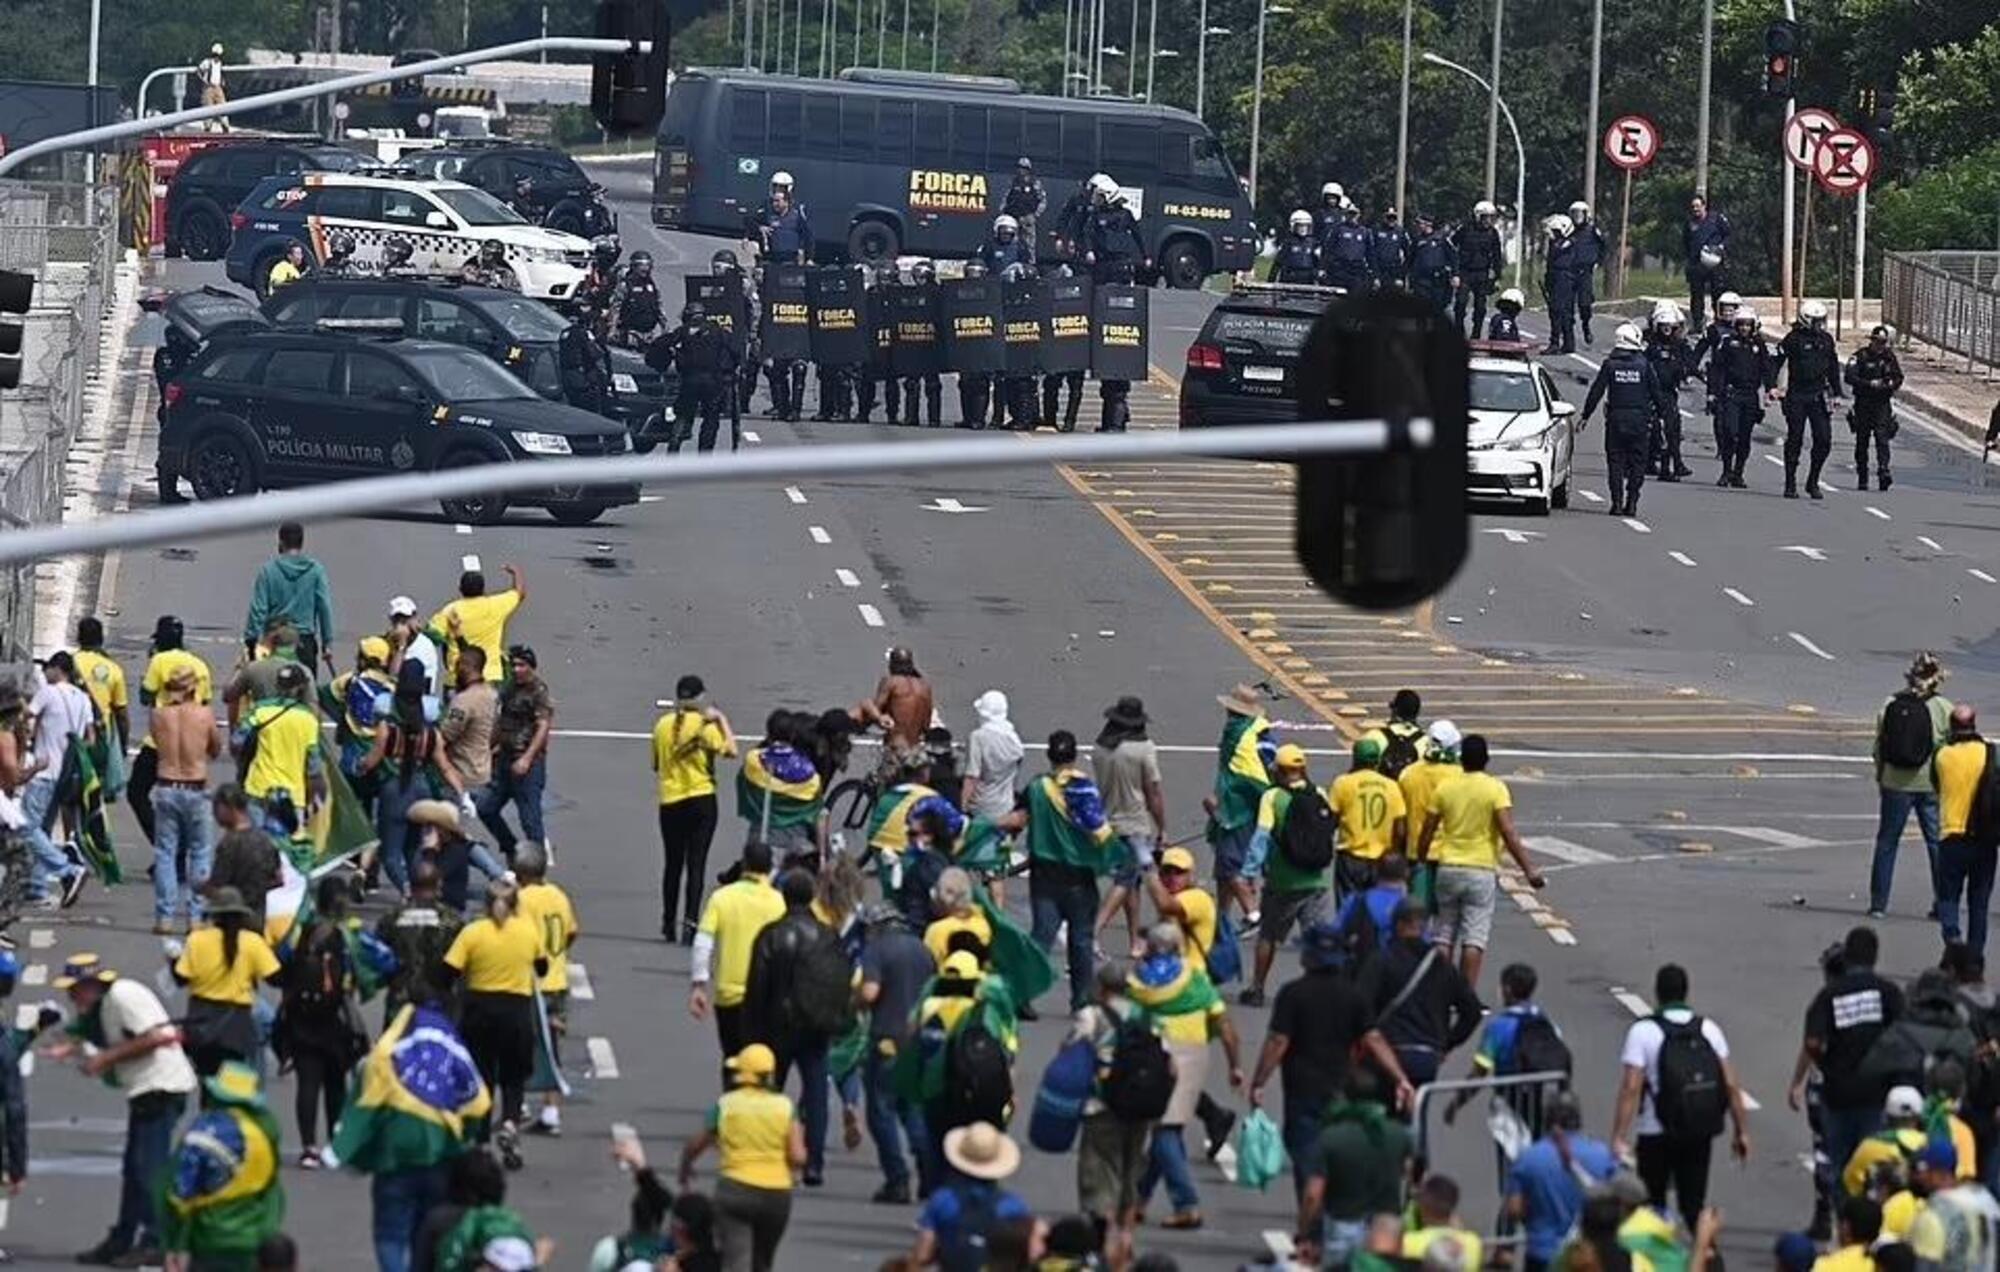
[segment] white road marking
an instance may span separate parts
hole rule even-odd
[[[919,506],[924,510],[952,514],[967,514],[985,512],[987,507],[967,505],[955,497],[937,497],[931,502]]]
[[[1917,541],[1934,551],[1942,552],[1943,550],[1940,544],[1935,540],[1927,536],[1918,536]]]
[[[829,533],[824,527],[812,524],[809,528],[809,535],[816,544],[826,545],[831,543],[831,537]]]
[[[1784,461],[1777,455],[1767,453],[1762,456],[1768,462],[1779,467],[1783,467]]]
[[[1790,639],[1815,656],[1826,661],[1836,661],[1835,656],[1827,652],[1807,637],[1797,631],[1791,631],[1786,633]]]
[[[1602,864],[1616,859],[1613,855],[1553,836],[1532,836],[1523,838],[1523,843],[1532,851],[1574,865],[1587,865]]]
[[[1871,505],[1865,506],[1865,510],[1871,515],[1883,521],[1889,521],[1893,519],[1889,513],[1877,507]]]
[[[1620,987],[1615,987],[1610,990],[1613,997],[1635,1017],[1643,1018],[1652,1014],[1652,1006],[1642,996]]]
[[[1606,497],[1588,489],[1578,488],[1576,493],[1592,504],[1602,504],[1606,502]]]
[[[1771,827],[1725,825],[1709,826],[1683,825],[1679,829],[1727,833],[1777,847],[1796,850],[1825,846],[1826,841]]]
[[[1281,1267],[1289,1265],[1295,1252],[1292,1236],[1283,1229],[1263,1230],[1262,1238],[1274,1261]]]
[[[1566,928],[1547,928],[1547,934],[1554,943],[1566,946],[1573,946],[1577,945],[1577,939],[1572,931]]]
[[[461,567],[463,571],[472,572],[478,572],[482,568],[479,556],[475,554],[467,554],[461,558]]]
[[[1567,355],[1582,363],[1594,371],[1601,370],[1601,364],[1595,360],[1581,354],[1572,352]]]
[[[593,1076],[598,1079],[617,1079],[620,1075],[615,1053],[609,1040],[599,1036],[588,1037],[586,1044]]]
[[[1633,517],[1622,518],[1623,523],[1634,531],[1641,534],[1651,534],[1651,529],[1645,522]]]
[[[750,430],[744,430],[742,434],[743,440],[747,443],[755,445],[761,443],[761,437],[758,432]]]
[[[1541,532],[1520,530],[1506,527],[1484,528],[1483,533],[1501,536],[1511,543],[1522,544],[1542,537]]]
[[[656,503],[664,501],[665,497],[661,495],[653,494],[641,494],[639,501],[642,504]]]
[[[29,936],[31,948],[40,949],[52,948],[56,943],[56,933],[51,929],[43,928],[31,929]]]
[[[858,576],[853,570],[842,567],[835,570],[836,577],[842,586],[850,588],[857,588],[861,585]]]
[[[46,984],[49,978],[49,969],[46,963],[33,963],[28,965],[22,970],[21,981],[23,985],[36,986]]]
[[[572,1000],[581,1001],[594,1001],[594,988],[590,980],[586,966],[579,962],[567,961],[567,969],[570,986],[569,994]]]
[[[1746,607],[1752,607],[1756,604],[1754,600],[1741,591],[1733,587],[1724,587],[1722,590],[1724,594],[1741,606]]]
[[[470,535],[472,532],[472,528],[469,524],[463,523],[454,523],[454,533],[461,535]]]
[[[885,626],[885,619],[877,607],[871,604],[862,603],[857,606],[861,616],[865,624],[872,628],[880,628]]]
[[[1995,576],[1982,569],[1976,568],[1969,568],[1968,573],[1972,576],[1986,583],[1991,584],[1995,583]]]
[[[1816,547],[1805,545],[1786,545],[1778,548],[1779,551],[1796,553],[1811,561],[1822,562],[1827,559],[1825,551]]]
[[[1685,553],[1678,550],[1667,553],[1670,557],[1681,565],[1692,568],[1697,566],[1697,562]]]
[[[801,505],[808,502],[807,498],[800,488],[793,486],[786,486],[783,491],[790,502],[796,505]]]

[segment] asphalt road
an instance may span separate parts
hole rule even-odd
[[[1995,682],[1994,591],[1966,572],[1994,559],[1995,506],[1945,446],[1909,429],[1895,490],[1791,505],[1775,498],[1776,467],[1751,492],[1649,488],[1642,532],[1583,508],[1545,520],[1482,514],[1468,570],[1432,607],[1406,615],[1356,614],[1305,590],[1289,557],[1287,472],[1239,464],[1122,466],[676,491],[574,531],[527,512],[496,528],[457,527],[427,511],[312,527],[308,545],[331,572],[343,657],[396,593],[442,602],[467,555],[521,566],[531,594],[510,635],[536,645],[559,703],[549,813],[561,881],[577,899],[591,999],[577,1003],[567,1063],[579,1086],[561,1141],[534,1141],[513,1197],[570,1268],[622,1220],[627,1190],[604,1155],[610,1123],[633,1122],[657,1158],[677,1148],[712,1095],[713,1036],[684,1015],[686,956],[657,940],[657,854],[644,734],[677,675],[697,671],[746,733],[774,706],[826,707],[868,692],[887,644],[909,644],[936,683],[945,720],[962,733],[980,690],[1006,688],[1024,736],[1095,731],[1099,709],[1124,692],[1143,693],[1164,746],[1171,834],[1195,834],[1219,717],[1213,695],[1239,680],[1266,680],[1287,731],[1313,747],[1321,780],[1338,772],[1345,737],[1406,683],[1467,728],[1491,732],[1549,889],[1503,905],[1485,993],[1501,963],[1522,958],[1541,969],[1544,998],[1570,1038],[1592,1127],[1607,1126],[1620,1037],[1663,960],[1689,966],[1696,1005],[1728,1028],[1757,1111],[1751,1162],[1717,1170],[1733,1253],[1748,1255],[1806,1217],[1805,1126],[1782,1102],[1817,952],[1859,917],[1874,803],[1857,726],[1915,647],[1938,648],[1956,674],[1949,689],[1979,701]],[[44,1064],[31,1083],[35,1164],[4,1241],[30,1267],[95,1241],[115,1206],[119,1108],[113,1092]],[[87,590],[133,674],[156,614],[182,615],[199,653],[231,661],[251,577],[271,546],[256,534],[118,556],[90,573]],[[802,1196],[780,1266],[871,1265],[909,1240],[909,1211],[864,1204],[877,1181],[867,1148],[833,1155],[826,1189]],[[136,976],[160,966],[144,889],[127,886],[27,931],[31,983],[87,948]],[[1228,1267],[1291,1226],[1285,1202],[1240,1191],[1204,1166],[1205,1232],[1144,1236],[1191,1267]],[[293,1229],[316,1266],[363,1267],[366,1195],[358,1180],[286,1169]],[[108,485],[150,503],[150,386],[140,348],[123,369]],[[1906,865],[1884,964],[1910,972],[1935,956],[1935,930],[1916,919],[1923,885]],[[1436,1157],[1464,1178],[1469,1214],[1490,1214],[1493,1180],[1476,1118],[1439,1140]],[[644,206],[625,205],[626,247],[651,246],[665,275],[704,265],[715,244],[644,229]],[[1072,1164],[1030,1153],[1020,1189],[1050,1215],[1073,1204]],[[761,447],[898,436],[887,427],[750,423]],[[1155,294],[1156,362],[1172,370],[1171,328],[1198,325],[1202,296]],[[1061,1033],[1053,1020],[1028,1029],[1019,1087],[1028,1090]],[[1586,437],[1578,476],[1601,487],[1601,455]],[[128,865],[139,864],[138,832],[121,810],[117,824]],[[1263,1039],[1263,1011],[1238,1012],[1247,1045]],[[717,840],[716,867],[741,843],[732,819]],[[275,1092],[290,1133],[289,1080]],[[1172,419],[1155,394],[1146,422]],[[1485,530],[1536,531],[1522,544]]]

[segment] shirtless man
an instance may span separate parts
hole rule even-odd
[[[903,773],[927,764],[924,736],[935,718],[932,688],[916,666],[911,650],[898,646],[887,653],[888,669],[871,699],[859,703],[851,714],[860,726],[880,726],[884,731],[882,763],[879,772],[885,781],[900,780]]]
[[[196,701],[198,682],[193,667],[178,667],[167,680],[162,701],[152,709],[150,725],[158,756],[158,775],[150,796],[156,823],[154,875],[156,934],[171,934],[185,895],[190,922],[200,918],[199,890],[212,870],[214,845],[207,786],[209,763],[221,754],[221,737],[211,708]],[[183,852],[188,879],[178,877]]]

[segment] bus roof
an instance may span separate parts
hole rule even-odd
[[[1064,97],[1023,93],[1015,81],[990,77],[866,69],[860,74],[845,72],[837,79],[770,74],[755,69],[712,67],[689,68],[677,75],[676,86],[701,80],[823,94],[871,96],[903,96],[990,106],[998,98],[1033,109],[1083,111],[1098,115],[1121,115],[1156,120],[1174,119],[1206,132],[1206,127],[1192,112],[1131,99],[1099,97]]]

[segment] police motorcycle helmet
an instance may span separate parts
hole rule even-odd
[[[1510,314],[1518,314],[1525,306],[1525,296],[1519,288],[1511,287],[1502,290],[1495,302],[1497,308]]]
[[[383,248],[383,262],[385,267],[393,267],[407,264],[413,258],[413,247],[408,239],[399,234],[386,239]]]
[[[704,305],[698,301],[689,301],[684,306],[681,312],[681,321],[683,325],[690,326],[704,322],[707,317]]]
[[[1731,324],[1739,334],[1751,334],[1757,331],[1761,320],[1754,310],[1747,307],[1739,307],[1737,311],[1730,319]]]
[[[1016,218],[1008,214],[1001,214],[995,218],[992,229],[995,236],[1002,243],[1010,242],[1018,232],[1019,224]]]
[[[773,174],[770,184],[773,190],[782,190],[789,193],[794,186],[794,179],[788,171],[781,170]]]
[[[740,272],[740,263],[734,253],[725,249],[716,251],[711,258],[711,273],[716,276],[723,276],[733,273]]]
[[[1721,317],[1726,320],[1730,319],[1734,313],[1741,309],[1742,303],[1740,296],[1733,291],[1724,291],[1716,299],[1716,310]]]
[[[1871,342],[1878,342],[1885,347],[1894,342],[1897,336],[1896,329],[1890,324],[1880,324],[1872,329],[1870,337]]]
[[[352,234],[342,231],[337,231],[328,237],[329,256],[333,258],[344,258],[352,255],[356,249],[356,243]]]
[[[1656,329],[1664,332],[1676,329],[1684,324],[1684,316],[1678,305],[1671,301],[1663,300],[1655,305],[1650,318],[1652,326]]]
[[[504,263],[505,248],[499,239],[487,239],[482,244],[480,250],[480,258],[482,262],[492,266]]]
[[[1579,200],[1572,203],[1567,210],[1570,218],[1576,225],[1581,225],[1589,219],[1591,210],[1589,204]]]
[[[1476,202],[1472,210],[1475,218],[1497,218],[1498,210],[1495,204],[1489,200],[1482,199]]]
[[[1345,193],[1341,183],[1329,181],[1324,183],[1321,188],[1322,201],[1336,206],[1345,202]]]
[[[1617,350],[1637,352],[1643,350],[1644,336],[1637,324],[1628,322],[1619,325],[1614,333],[1614,346]]]
[[[1310,235],[1313,224],[1313,216],[1303,208],[1292,211],[1288,219],[1289,227],[1294,234]]]
[[[1017,159],[1016,168],[1019,173],[1033,174],[1034,166],[1029,157],[1023,156]]]
[[[1816,330],[1824,329],[1827,318],[1827,308],[1823,301],[1815,299],[1808,299],[1801,304],[1796,325]]]
[[[1107,174],[1100,172],[1092,175],[1088,181],[1088,187],[1093,197],[1107,201],[1116,196],[1118,189],[1117,183]]]
[[[987,269],[983,261],[973,259],[965,262],[963,276],[968,279],[981,278],[986,277]]]
[[[1554,214],[1547,218],[1544,224],[1548,233],[1557,238],[1564,238],[1569,236],[1575,231],[1575,224],[1569,216],[1561,214]]]

